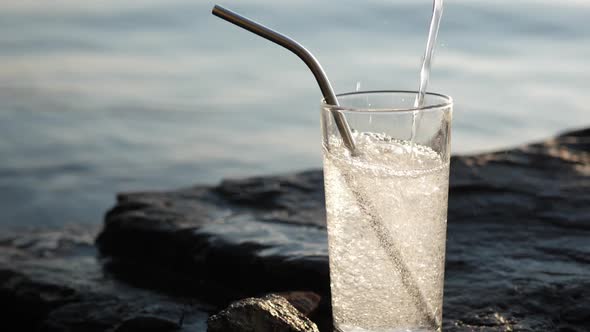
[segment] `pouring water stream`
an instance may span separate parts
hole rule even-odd
[[[428,86],[434,50],[437,38],[443,11],[443,0],[433,0],[433,11],[430,23],[428,38],[420,72],[420,80],[419,89],[414,102],[414,108],[419,108],[423,106],[427,87]],[[412,151],[416,138],[415,136],[419,126],[422,115],[419,111],[414,111],[412,118],[412,127],[410,140]],[[413,151],[410,157],[414,157]]]

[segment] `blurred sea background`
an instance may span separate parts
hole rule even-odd
[[[214,1],[164,0],[123,1],[119,0],[0,1],[0,227],[42,226],[57,227],[71,223],[99,224],[105,211],[113,204],[116,191],[166,190],[196,184],[215,184],[223,178],[287,172],[321,167],[319,116],[320,91],[304,64],[287,51],[210,15]],[[589,126],[590,96],[590,0],[548,0],[446,0],[429,90],[452,95],[455,101],[453,132],[453,151],[460,154],[506,148],[552,136],[566,129]],[[287,34],[309,48],[322,63],[337,92],[354,91],[359,81],[362,89],[416,89],[432,6],[432,1],[404,0],[387,1],[309,0],[282,2],[267,0],[223,1],[219,3]]]

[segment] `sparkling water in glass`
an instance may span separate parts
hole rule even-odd
[[[421,108],[413,108],[416,92],[394,91],[349,93],[339,96],[340,106],[321,104],[324,157],[324,169],[329,247],[330,273],[334,324],[337,331],[441,331],[449,173],[450,133],[452,110],[452,98],[437,94],[427,93]],[[343,114],[352,130],[356,145],[354,154],[345,147],[334,122],[334,111]],[[411,125],[417,117],[419,124]]]

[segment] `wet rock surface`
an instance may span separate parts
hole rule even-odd
[[[76,332],[113,331],[204,331],[206,327],[206,319],[213,308],[194,299],[179,298],[133,287],[118,281],[109,273],[104,270],[93,243],[96,232],[84,227],[76,227],[59,231],[35,230],[2,233],[0,237],[0,308],[2,308],[2,331],[66,331]]]
[[[174,191],[119,194],[116,206],[107,213],[104,226],[94,244],[95,230],[82,227],[53,231],[33,230],[0,234],[0,300],[4,327],[11,331],[205,331],[208,317],[238,300],[254,296],[260,299],[270,293],[279,294],[317,325],[320,331],[330,331],[329,282],[322,177],[320,170],[294,174],[225,181],[215,187],[197,186]],[[566,134],[547,141],[507,151],[471,156],[460,156],[452,158],[444,312],[444,331],[590,331],[590,129]]]

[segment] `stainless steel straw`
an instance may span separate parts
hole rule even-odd
[[[215,4],[212,14],[251,32],[256,34],[289,50],[299,57],[308,67],[312,72],[316,80],[327,103],[333,105],[339,106],[336,96],[330,83],[325,73],[320,64],[311,52],[295,41],[290,38],[230,10]],[[352,136],[351,130],[343,114],[334,110],[333,114],[336,125],[346,147],[354,154],[355,149],[354,140]]]

